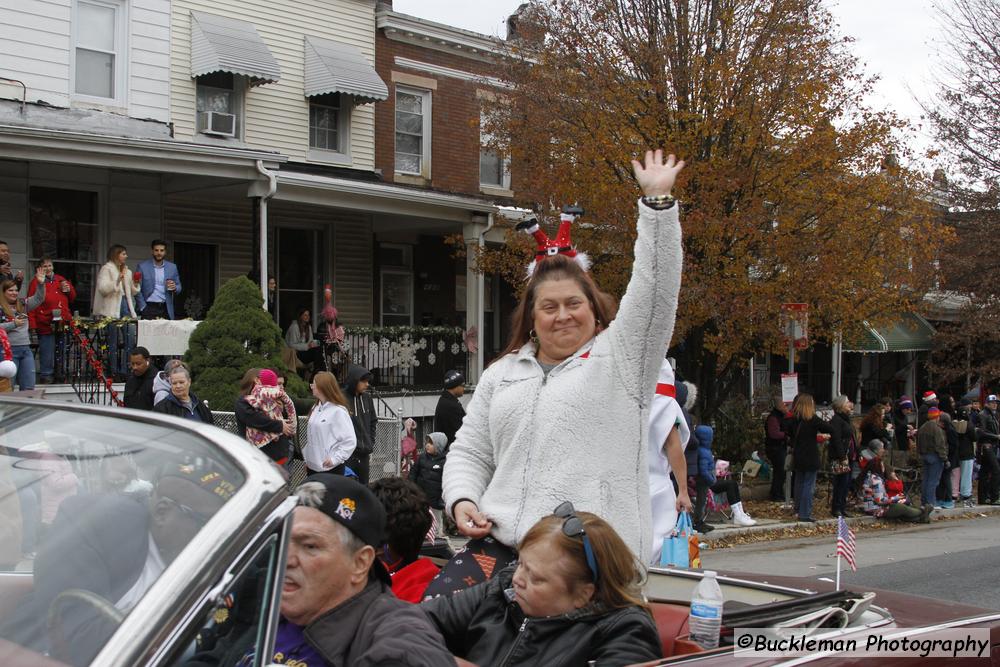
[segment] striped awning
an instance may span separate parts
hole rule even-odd
[[[937,330],[920,315],[913,313],[904,313],[889,325],[876,328],[865,322],[865,330],[857,340],[843,342],[843,352],[909,352],[926,351],[932,349],[933,337]]]
[[[191,11],[191,77],[197,77],[217,72],[223,72],[248,77],[252,86],[275,82],[281,78],[280,66],[252,24],[248,22],[198,11]]]
[[[365,103],[386,100],[388,96],[388,89],[371,64],[357,47],[342,43],[306,35],[304,48],[305,54],[305,96],[310,97],[331,93],[340,93],[353,96],[359,103]]]

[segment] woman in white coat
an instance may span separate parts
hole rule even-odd
[[[563,255],[541,256],[514,316],[511,337],[504,355],[482,374],[462,426],[450,449],[443,480],[445,505],[461,532],[473,539],[469,547],[475,561],[501,566],[504,554],[492,546],[497,543],[508,550],[507,558],[531,526],[563,500],[607,519],[643,563],[649,558],[652,532],[646,448],[650,402],[656,386],[664,350],[672,335],[682,271],[681,233],[676,202],[670,194],[683,164],[657,150],[647,152],[644,165],[633,159],[633,170],[642,190],[632,275],[616,317],[611,323],[613,306],[580,265]],[[450,579],[452,591],[477,578],[474,572],[456,579],[443,570],[438,580]],[[487,545],[489,560],[476,557],[482,542]]]
[[[303,457],[309,473],[329,472],[344,475],[345,463],[353,453],[356,446],[356,438],[354,428],[347,407],[347,402],[334,375],[325,371],[316,374],[311,384],[312,393],[319,401],[309,413],[307,428],[308,441],[303,449]]]
[[[107,261],[98,272],[92,312],[95,317],[116,319],[128,317],[133,319],[137,318],[134,303],[135,297],[139,290],[139,282],[127,265],[127,252],[124,246],[116,244],[110,247],[107,256]],[[112,372],[117,375],[125,374],[128,369],[128,356],[132,347],[131,324],[125,324],[120,327],[113,323],[107,329],[108,355],[107,363]],[[118,349],[119,327],[125,331],[125,340],[121,350]]]

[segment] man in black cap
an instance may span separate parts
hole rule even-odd
[[[445,434],[447,438],[448,447],[453,443],[457,432],[461,426],[466,413],[459,399],[465,392],[465,378],[461,371],[453,369],[446,372],[444,380],[444,388],[437,403],[434,416],[434,430]]]
[[[375,553],[385,541],[386,515],[381,502],[367,487],[340,475],[321,473],[312,476],[295,490],[301,504],[295,511],[281,598],[281,616],[275,646],[275,661],[285,664],[344,665],[455,666],[455,660],[446,648],[441,636],[418,607],[397,598],[392,594],[390,576]]]

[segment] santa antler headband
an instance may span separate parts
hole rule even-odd
[[[588,256],[584,253],[577,250],[571,241],[571,225],[584,211],[581,207],[574,205],[563,206],[560,216],[560,223],[556,238],[552,240],[540,227],[536,218],[531,218],[521,222],[516,226],[516,230],[527,232],[535,238],[537,246],[534,260],[528,265],[528,276],[532,275],[537,263],[551,256],[560,254],[570,258],[577,262],[584,271],[588,271],[591,264]]]

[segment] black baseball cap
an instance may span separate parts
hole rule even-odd
[[[330,473],[311,474],[296,490],[296,494],[300,496],[300,505],[317,509],[345,527],[360,540],[378,551],[385,542],[386,528],[386,515],[383,505],[370,489],[355,481],[341,475]],[[387,584],[391,584],[391,577],[376,555],[371,571]],[[323,488],[322,493],[312,493],[320,489],[308,486],[312,484],[320,484]]]

